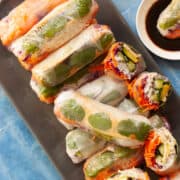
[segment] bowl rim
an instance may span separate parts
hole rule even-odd
[[[149,10],[152,6],[157,0],[142,0],[138,8],[136,15],[136,26],[137,32],[140,38],[140,39],[146,47],[147,48],[154,54],[164,59],[169,60],[173,60],[175,61],[180,60],[180,51],[169,51],[161,48],[154,43],[150,38],[146,30],[146,16]]]

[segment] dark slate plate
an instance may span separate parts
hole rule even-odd
[[[19,64],[15,57],[10,53],[6,49],[0,45],[0,82],[11,99],[18,111],[23,117],[27,124],[39,141],[63,177],[64,179],[71,180],[77,179],[79,180],[83,179],[82,165],[73,165],[69,158],[67,156],[65,152],[65,143],[64,138],[67,132],[64,127],[60,125],[53,114],[53,107],[47,105],[40,102],[36,96],[32,91],[29,85],[30,77],[30,73],[26,72]],[[122,17],[112,4],[111,0],[98,0],[100,7],[100,11],[98,15],[98,19],[99,23],[104,24],[108,24],[112,29],[117,39],[123,41],[127,42],[131,44],[135,47],[144,55],[149,71],[159,71],[157,65],[151,56],[142,44],[133,34]],[[166,107],[162,110],[164,114],[168,117],[170,122],[171,122],[173,133],[178,140],[180,140],[180,133],[178,133],[178,129],[180,129],[180,123],[178,122],[179,116],[180,98],[173,92]],[[7,0],[1,4],[0,9],[0,17],[5,16],[9,10],[16,6],[22,0]],[[152,175],[153,179],[157,179],[156,177]]]

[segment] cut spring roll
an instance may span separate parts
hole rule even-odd
[[[161,128],[152,130],[149,134],[149,135],[145,144],[145,152],[144,154],[147,167],[148,167],[154,171],[156,173],[160,175],[167,175],[175,171],[180,167],[179,148],[177,143],[175,139],[169,131],[169,130],[164,127]]]
[[[105,53],[114,41],[114,37],[112,32],[109,28],[108,26],[103,25],[99,25],[95,24],[97,25],[92,25],[85,30],[78,36],[72,40],[64,46],[52,54],[42,62],[40,63],[32,69],[32,74],[34,79],[38,82],[47,86],[55,86],[74,74],[79,70],[86,66],[88,64],[92,63],[96,58]]]
[[[162,177],[158,179],[160,180],[180,180],[180,170],[178,170],[178,171],[165,177]]]
[[[102,140],[86,132],[79,129],[77,129],[70,131],[66,136],[66,151],[68,155],[74,163],[79,163],[88,158],[93,154],[102,149],[105,145],[105,141]]]
[[[84,85],[80,88],[78,90],[80,93],[91,98],[96,100],[105,104],[108,104],[114,106],[118,105],[121,100],[124,99],[128,92],[126,84],[122,81],[117,80],[107,76],[108,75],[103,75],[105,76],[100,77],[93,81]]]
[[[126,112],[139,115],[144,115],[142,116],[148,117],[150,112],[149,111],[145,111],[139,107],[138,106],[133,100],[125,98],[118,106],[118,110],[119,109]]]
[[[150,121],[146,118],[142,116],[130,114],[119,110],[118,109],[91,99],[86,96],[84,96],[79,93],[72,90],[71,90],[60,93],[55,102],[54,112],[58,119],[60,119],[65,122],[71,125],[85,129],[106,140],[114,142],[118,145],[135,148],[143,145],[146,138],[151,128]]]
[[[141,74],[130,84],[129,89],[129,91],[130,95],[140,107],[145,109],[148,110],[156,110],[160,108],[167,100],[170,93],[171,87],[171,85],[169,81],[166,77],[159,74],[155,72],[145,72]]]
[[[172,39],[180,38],[180,1],[178,0],[172,0],[165,10],[161,13],[158,19],[157,23],[157,27],[162,36],[163,36],[167,38]]]
[[[101,76],[104,73],[101,71],[96,71],[95,72],[94,67],[98,65],[102,62],[103,57],[99,57],[92,63],[79,71],[71,77],[64,81],[63,83],[53,87],[49,87],[37,82],[33,78],[33,77],[31,78],[30,85],[33,90],[37,95],[41,101],[46,103],[49,104],[53,103],[58,94],[59,93],[64,90],[71,89],[76,89],[78,88],[87,82],[91,81]]]
[[[109,51],[109,52],[104,62],[104,68],[106,73],[112,76],[122,80],[130,80],[137,75],[145,70],[146,66],[141,54],[137,52],[134,48],[127,44],[123,42],[118,42],[114,44],[113,45]]]
[[[85,175],[85,179],[88,180],[104,180],[108,177],[112,175],[119,170],[122,170],[131,168],[135,167],[140,164],[143,158],[143,153],[142,149],[134,149],[134,150],[127,148],[118,146],[110,145],[108,146],[100,152],[96,154],[90,158],[85,162],[83,170]]]
[[[145,172],[140,169],[136,168],[131,168],[133,169],[121,170],[120,170],[116,173],[104,180],[150,180],[150,178],[147,172]]]
[[[97,3],[93,0],[68,0],[68,1],[58,6],[54,9],[45,17],[37,24],[26,34],[12,43],[9,49],[16,55],[23,66],[28,70],[48,56],[49,54],[65,44],[66,43],[81,32],[81,31],[89,26],[92,22],[95,16],[98,9]]]
[[[15,40],[26,33],[28,31],[39,21],[55,7],[68,0],[25,0],[19,5],[14,9],[5,17],[0,21],[0,38],[3,44],[3,45],[7,46],[9,45]]]

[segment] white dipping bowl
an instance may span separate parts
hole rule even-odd
[[[138,34],[141,40],[144,44],[150,51],[158,56],[168,60],[180,60],[180,51],[172,51],[163,49],[156,45],[150,38],[147,32],[146,27],[146,17],[150,9],[154,3],[158,1],[159,0],[142,0],[142,1],[138,9],[138,11],[136,17],[136,26]]]

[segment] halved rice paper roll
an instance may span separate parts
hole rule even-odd
[[[71,90],[60,93],[55,102],[54,112],[57,118],[73,126],[82,128],[93,133],[98,136],[102,137],[102,138],[115,143],[122,146],[135,148],[144,145],[144,141],[146,138],[151,128],[150,122],[147,118],[143,116],[135,115],[118,110],[118,109],[91,99],[86,96],[84,96],[79,93]]]
[[[104,147],[106,142],[84,131],[79,129],[77,129],[70,131],[66,136],[66,151],[68,155],[74,163],[79,163],[90,157],[92,155],[103,148]]]
[[[178,171],[165,177],[162,177],[158,179],[160,180],[180,180],[180,170],[178,170]]]
[[[105,53],[114,41],[114,37],[112,32],[109,28],[108,26],[103,25],[99,25],[95,24],[97,25],[92,25],[85,30],[79,35],[64,46],[52,54],[42,62],[35,66],[32,70],[32,75],[34,79],[38,82],[50,87],[55,86],[61,83],[66,79],[70,77],[76,73],[78,71],[87,65],[93,62],[96,58]]]
[[[167,38],[172,39],[180,38],[180,1],[178,0],[172,0],[165,10],[161,13],[158,19],[157,23],[157,27],[162,36],[163,36]]]
[[[28,70],[48,56],[49,54],[57,49],[62,46],[77,35],[91,24],[97,12],[98,8],[97,3],[93,0],[68,0],[68,1],[58,6],[54,9],[45,17],[37,24],[26,34],[12,43],[9,49],[17,56],[21,64]]]
[[[0,21],[0,38],[3,44],[3,45],[7,46],[9,45],[15,40],[26,33],[27,32],[47,14],[53,9],[67,0],[25,0],[19,5],[11,11],[10,10],[9,14]]]
[[[83,170],[84,171],[85,179],[88,180],[103,180],[107,178],[115,173],[119,170],[122,170],[132,168],[137,166],[142,162],[143,158],[143,150],[141,149],[134,149],[134,150],[124,147],[109,145],[100,152],[94,155],[85,162]]]
[[[158,110],[162,105],[166,103],[167,100],[170,93],[171,87],[171,85],[167,77],[164,76],[155,72],[146,72],[142,73],[130,84],[129,89],[129,93],[130,95],[140,107],[146,110]]]
[[[105,75],[98,78],[91,82],[84,85],[78,89],[78,93],[79,91],[81,94],[89,97],[105,104],[115,106],[124,99],[128,92],[126,84],[122,81],[117,80],[107,76],[108,75]]]
[[[145,70],[146,66],[143,58],[141,54],[137,52],[134,48],[127,44],[123,42],[118,42],[114,44],[113,44],[104,62],[104,68],[106,73],[112,76],[121,80],[131,80],[137,75]]]
[[[117,106],[118,108],[119,109],[126,112],[139,115],[144,115],[142,116],[148,117],[150,112],[149,111],[145,111],[136,104],[133,100],[126,98]]]
[[[137,168],[133,168],[131,169],[123,170],[119,170],[118,172],[114,174],[110,177],[109,177],[104,180],[150,180],[150,178],[147,172],[145,172],[142,170]]]
[[[164,127],[161,128],[152,130],[149,134],[149,135],[145,144],[145,151],[144,155],[147,167],[148,167],[154,171],[156,173],[160,175],[167,175],[175,171],[180,168],[179,152],[179,148],[176,140],[172,135],[169,130]]]
[[[41,101],[46,103],[49,104],[53,103],[58,94],[59,93],[64,90],[71,89],[76,89],[88,82],[93,80],[103,75],[103,71],[98,71],[94,70],[94,66],[95,67],[100,64],[101,64],[103,57],[104,56],[97,58],[94,62],[88,65],[84,68],[79,71],[71,77],[66,80],[62,83],[58,85],[53,87],[49,87],[37,82],[36,81],[33,77],[31,78],[30,85],[33,90],[37,95]]]

